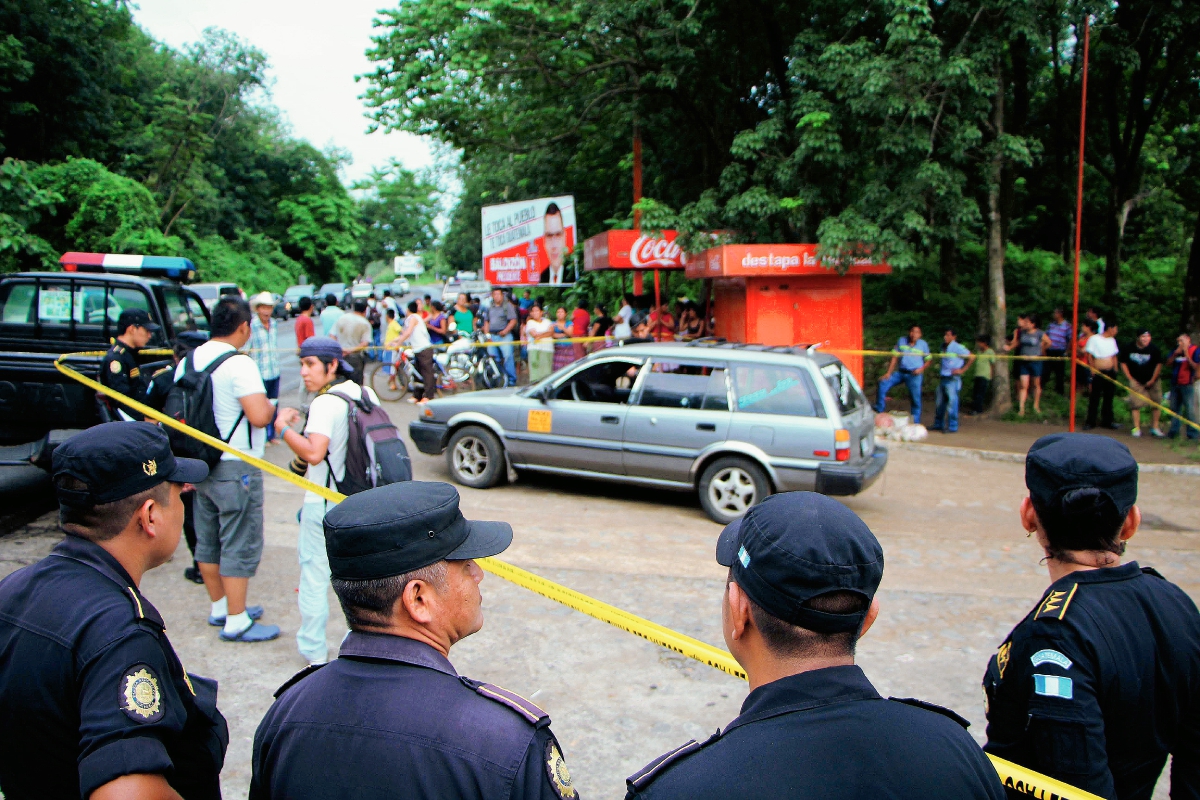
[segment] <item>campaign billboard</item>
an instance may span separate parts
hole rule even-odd
[[[484,279],[493,285],[570,285],[576,280],[575,268],[569,258],[575,247],[577,238],[574,197],[560,196],[514,202],[482,207],[482,254]]]

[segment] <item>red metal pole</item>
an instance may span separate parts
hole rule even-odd
[[[655,313],[657,314],[658,326],[654,338],[657,341],[662,341],[664,330],[663,332],[661,301],[660,270],[654,269],[654,276],[655,304]]]
[[[635,120],[633,134],[633,199],[634,203],[633,222],[634,229],[640,231],[641,225],[641,211],[636,207],[642,198],[642,145],[639,128]],[[633,293],[639,296],[644,292],[642,271],[636,270],[633,277]]]
[[[1077,348],[1076,343],[1079,330],[1079,294],[1081,237],[1085,152],[1086,113],[1090,35],[1090,18],[1085,14],[1084,46],[1082,78],[1081,109],[1077,188],[1077,201],[1074,252],[1074,280],[1072,314],[1072,331],[1069,345],[1071,349],[1070,367],[1071,371],[1070,382],[1069,431],[1075,432],[1077,377]]]

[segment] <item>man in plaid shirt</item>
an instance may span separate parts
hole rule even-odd
[[[252,299],[251,306],[256,315],[251,319],[249,343],[250,354],[258,367],[269,399],[276,404],[279,393],[281,371],[278,356],[277,325],[272,315],[275,304],[270,292],[261,292]],[[273,441],[274,437],[273,426],[267,426],[267,442]]]

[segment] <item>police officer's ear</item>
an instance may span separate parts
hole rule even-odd
[[[1139,507],[1135,504],[1130,509],[1122,526],[1119,536],[1119,541],[1125,542],[1134,536],[1140,526],[1142,518]]]
[[[873,597],[861,627],[858,638],[862,638],[872,626],[878,617],[880,610],[880,602],[878,597]]]
[[[1048,542],[1043,541],[1043,535],[1039,533],[1040,522],[1036,511],[1033,505],[1031,498],[1027,496],[1022,500],[1019,511],[1019,515],[1023,528],[1030,534],[1038,533],[1038,538],[1044,547]]]

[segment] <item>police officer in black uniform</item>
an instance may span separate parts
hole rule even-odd
[[[102,360],[99,378],[100,383],[140,402],[145,402],[149,381],[148,376],[143,375],[137,357],[139,350],[146,346],[160,326],[152,322],[145,309],[135,308],[122,311],[117,320],[117,338]],[[139,412],[97,392],[96,397],[101,419],[105,421],[142,420],[143,416]]]
[[[451,645],[480,629],[483,622],[479,584],[484,575],[473,559],[499,554],[511,543],[512,530],[508,523],[469,521],[460,513],[458,491],[444,483],[403,482],[354,494],[325,514],[324,529],[332,582],[350,628],[335,662],[306,669],[282,687],[254,737],[251,800],[280,800],[430,798],[574,798],[578,796],[546,713],[531,702],[503,688],[460,676],[447,658]]]
[[[65,538],[45,559],[0,581],[0,790],[8,800],[31,798],[138,798],[220,800],[219,776],[228,742],[227,724],[216,708],[216,682],[186,673],[165,634],[164,620],[138,587],[145,572],[168,561],[178,545],[183,517],[181,489],[208,476],[204,462],[173,457],[166,435],[154,424],[103,423],[73,436],[54,451],[53,468]]]
[[[966,730],[967,722],[946,709],[911,699],[882,698],[854,661],[855,643],[875,622],[880,606],[874,597],[883,573],[883,551],[873,534],[854,513],[835,500],[814,493],[798,492],[771,496],[725,528],[717,543],[717,562],[730,569],[721,608],[725,642],[746,672],[751,690],[738,717],[703,743],[690,742],[662,756],[628,779],[628,798],[772,798],[983,798],[999,800],[1005,796],[994,768]]]
[[[1124,444],[1107,437],[1084,434],[1054,434],[1035,441],[1026,459],[1026,482],[1029,492],[1020,509],[1021,522],[1043,550],[1051,584],[1036,605],[1010,634],[990,661],[984,679],[988,722],[986,751],[1108,799],[1150,800],[1168,754],[1172,754],[1171,797],[1200,797],[1200,613],[1186,593],[1150,568],[1122,560],[1127,541],[1137,532],[1141,517],[1137,502],[1138,465]]]

